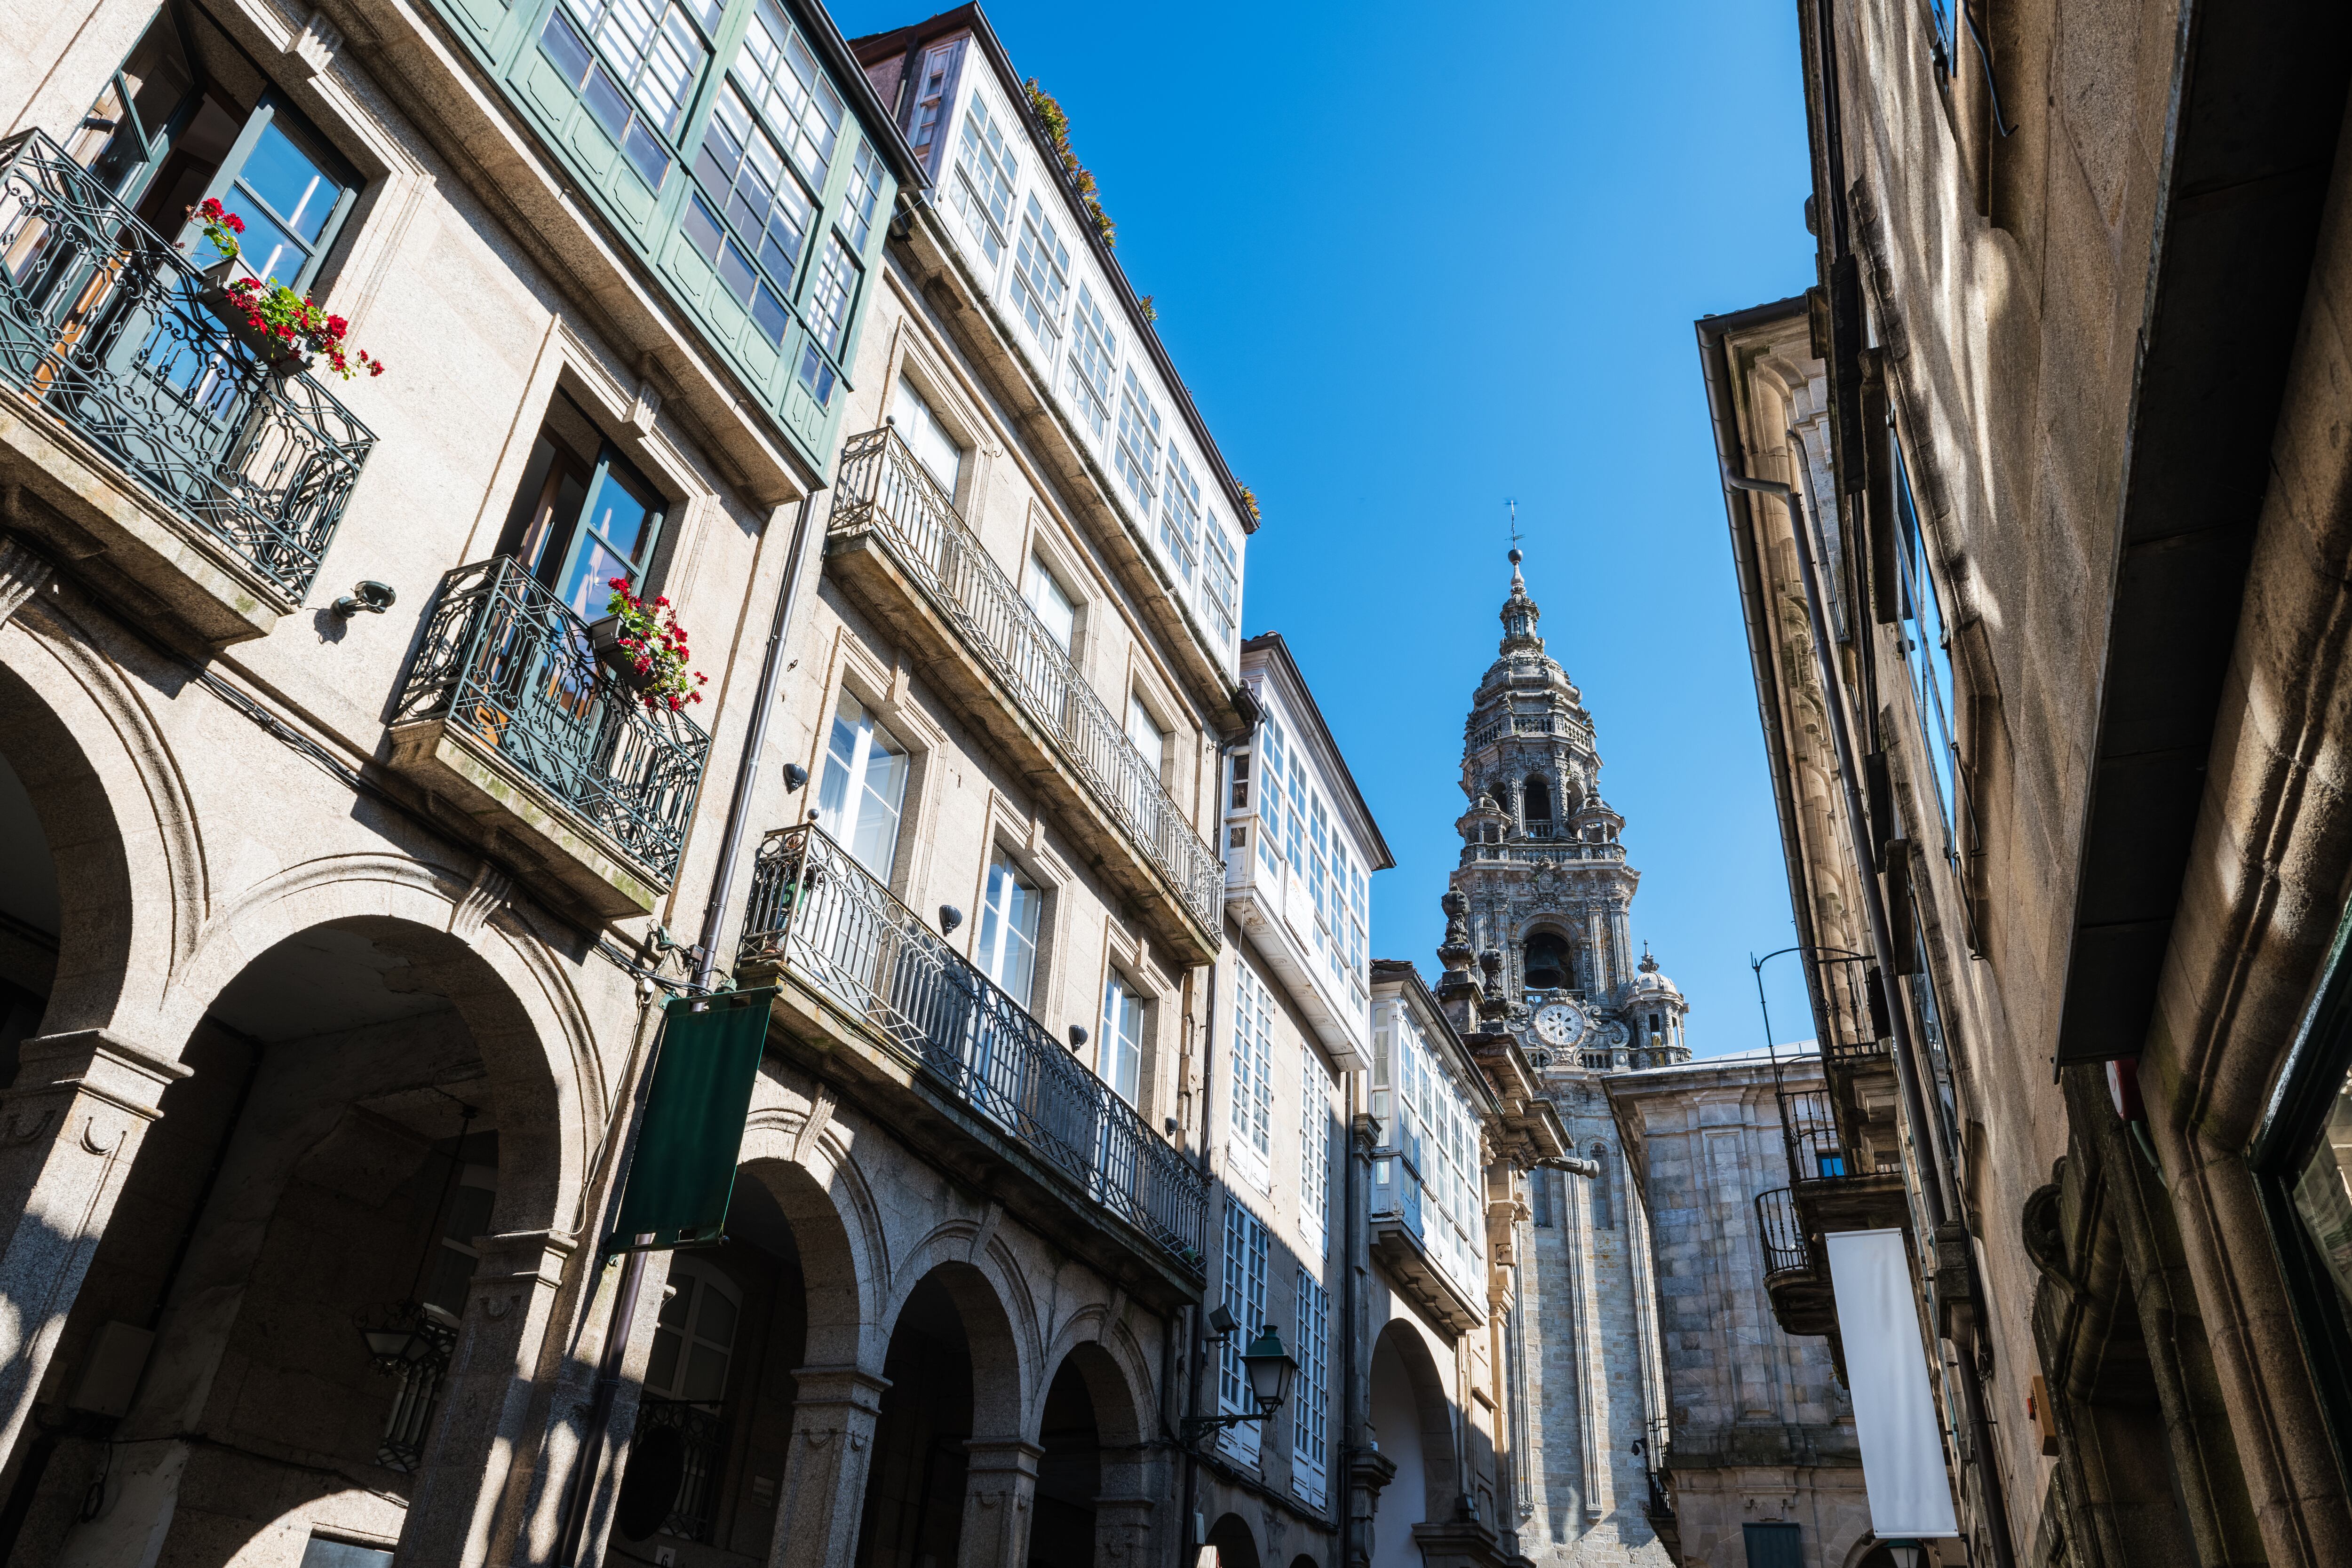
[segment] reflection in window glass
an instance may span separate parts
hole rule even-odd
[[[843,350],[851,305],[856,292],[858,269],[838,235],[828,235],[822,251],[818,270],[809,292],[807,316],[812,338],[829,361],[838,361]]]
[[[881,159],[871,144],[861,140],[851,164],[847,187],[845,193],[842,223],[856,250],[862,252],[868,247],[882,187]]]
[[[1076,604],[1039,556],[1031,555],[1024,580],[1024,597],[1057,645],[1066,652],[1071,648],[1074,636]]]
[[[703,3],[692,13],[681,4],[660,5],[657,0],[579,0],[580,26],[575,26],[561,9],[552,13],[541,38],[543,49],[649,183],[658,189],[670,163],[666,140],[677,134],[693,88],[709,57],[708,46],[691,16],[699,13],[707,24],[717,20],[718,5]],[[602,55],[597,58],[582,37],[583,31]]]
[[[1120,400],[1116,462],[1120,477],[1147,519],[1150,515],[1160,450],[1160,418],[1131,366],[1125,373]]]
[[[1028,1009],[1034,977],[1043,894],[1000,851],[992,860],[985,889],[976,964],[1021,1008]]]
[[[1003,133],[982,97],[974,93],[968,107],[956,155],[952,202],[966,222],[992,269],[1005,249],[1015,182],[1012,151]]]
[[[1144,999],[1125,977],[1113,969],[1106,983],[1100,1055],[1102,1075],[1113,1091],[1130,1105],[1139,1105]]]
[[[1921,727],[1948,860],[1957,861],[1958,851],[1954,823],[1956,746],[1951,729],[1949,695],[1953,689],[1948,632],[1929,567],[1927,545],[1899,449],[1894,457],[1898,528],[1897,554],[1902,600],[1900,630],[1913,701]]]
[[[1078,402],[1084,418],[1098,442],[1108,434],[1117,344],[1101,308],[1092,296],[1089,286],[1082,281],[1077,293],[1069,360],[1068,390]]]
[[[273,121],[262,129],[254,149],[223,193],[223,205],[244,222],[236,264],[238,273],[291,287],[303,279],[316,254],[316,245],[344,191]],[[208,239],[195,241],[195,264],[209,267],[218,257]]]
[[[957,493],[964,454],[933,408],[909,378],[902,374],[894,389],[889,415],[897,432],[926,471],[936,480],[951,501]]]
[[[646,1390],[653,1396],[713,1406],[722,1401],[740,1311],[740,1294],[730,1281],[709,1265],[682,1255],[673,1255],[668,1281],[674,1292],[661,1308],[644,1379]]]
[[[2294,1206],[2340,1297],[2344,1310],[2352,1313],[2352,1080],[2347,1080],[2338,1092],[2317,1147],[2296,1176],[2293,1188]]]
[[[1067,253],[1034,193],[1026,201],[1013,276],[1013,304],[1050,363],[1059,341],[1062,304],[1067,291]]]
[[[761,0],[747,27],[740,52],[730,71],[752,106],[782,140],[794,167],[811,187],[822,189],[843,119],[843,103],[804,40],[769,0]]]
[[[830,735],[818,805],[820,829],[845,847],[868,872],[886,883],[890,879],[909,766],[907,754],[857,698],[845,691],[840,697]]]

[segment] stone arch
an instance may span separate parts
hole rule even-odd
[[[1528,923],[1519,935],[1520,979],[1528,989],[1576,988],[1580,983],[1580,946],[1576,936],[1556,921],[1540,917]]]
[[[996,1259],[984,1253],[982,1260],[941,1260],[919,1271],[909,1269],[906,1288],[891,1303],[887,1321],[893,1329],[913,1291],[929,1281],[940,1288],[953,1305],[963,1328],[972,1365],[973,1441],[1009,1440],[1024,1437],[1034,1426],[1030,1406],[1042,1396],[1032,1372],[1036,1361],[1014,1311],[1009,1306]]]
[[[868,1307],[874,1297],[874,1270],[856,1205],[845,1201],[846,1162],[830,1172],[829,1183],[804,1164],[767,1152],[753,1152],[754,1138],[748,1134],[737,1181],[758,1181],[783,1213],[797,1251],[806,1304],[806,1338],[801,1362],[809,1366],[855,1366],[878,1370],[887,1341]]]
[[[1216,1550],[1219,1568],[1260,1568],[1262,1561],[1255,1532],[1240,1512],[1229,1512],[1219,1517],[1209,1529],[1205,1544]]]
[[[61,921],[58,961],[41,1033],[118,1027],[121,1015],[149,1011],[192,941],[208,899],[194,811],[162,735],[121,673],[71,631],[52,628],[47,609],[27,605],[0,627],[0,748],[22,781],[57,862]]]
[[[1381,1377],[1380,1357],[1393,1355],[1414,1424],[1412,1437],[1420,1458],[1423,1494],[1419,1499],[1396,1494],[1406,1480],[1402,1474],[1383,1491],[1378,1512],[1381,1545],[1376,1562],[1388,1562],[1391,1542],[1409,1538],[1412,1521],[1449,1519],[1457,1491],[1458,1465],[1451,1402],[1433,1347],[1426,1332],[1407,1318],[1391,1318],[1376,1337],[1373,1358],[1374,1379]],[[1392,1496],[1402,1508],[1392,1516],[1389,1506]],[[1395,1439],[1384,1432],[1383,1449]],[[1404,1521],[1401,1530],[1390,1528],[1400,1520]]]
[[[464,915],[472,880],[449,868],[389,852],[327,857],[289,868],[242,893],[210,922],[164,997],[152,1028],[175,1053],[226,987],[254,961],[288,939],[319,928],[350,929],[407,958],[455,1008],[479,1051],[499,1120],[502,1175],[493,1222],[501,1232],[572,1227],[574,1216],[558,1208],[561,1194],[579,1192],[589,1129],[604,1124],[607,1099],[601,1064],[572,979],[546,961],[537,940],[509,911],[472,926]]]

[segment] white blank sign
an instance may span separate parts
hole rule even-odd
[[[1881,1539],[1957,1536],[1958,1530],[1902,1231],[1887,1229],[1829,1233],[1825,1238],[1874,1533]]]

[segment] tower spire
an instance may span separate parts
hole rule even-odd
[[[1541,611],[1528,594],[1521,568],[1524,553],[1515,545],[1508,552],[1511,572],[1510,593],[1500,612],[1505,632],[1499,650],[1505,655],[1519,653],[1542,653],[1545,641],[1536,632]]]

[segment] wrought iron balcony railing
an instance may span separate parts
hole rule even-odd
[[[0,376],[103,452],[141,486],[195,524],[298,603],[308,590],[376,438],[311,375],[277,372],[211,307],[216,282],[149,227],[40,131],[26,131],[0,144]]]
[[[1812,1260],[1806,1235],[1791,1200],[1790,1189],[1783,1187],[1762,1192],[1754,1199],[1759,1237],[1765,1259],[1764,1272],[1768,1280],[1776,1275],[1811,1271]]]
[[[866,533],[879,540],[1028,716],[1046,734],[1131,841],[1174,887],[1192,915],[1212,934],[1220,929],[1224,874],[1222,858],[1193,829],[1162,783],[1158,764],[1142,757],[1122,726],[957,513],[950,498],[892,428],[886,427],[852,437],[845,445],[828,531],[836,537]]]
[[[837,843],[811,823],[771,832],[757,857],[740,950],[744,960],[778,964],[866,1024],[974,1113],[1014,1137],[1090,1198],[1199,1272],[1205,1261],[1208,1181],[1044,1026],[934,932]]]
[[[634,1452],[646,1454],[649,1445],[676,1448],[679,1483],[658,1529],[663,1534],[705,1543],[712,1538],[726,1462],[728,1427],[724,1408],[647,1395],[639,1404],[633,1442]]]
[[[596,660],[588,626],[513,559],[503,556],[447,572],[398,705],[397,722],[441,718],[531,780],[665,884],[674,878],[708,754],[709,736],[681,712],[646,707],[635,691]]]

